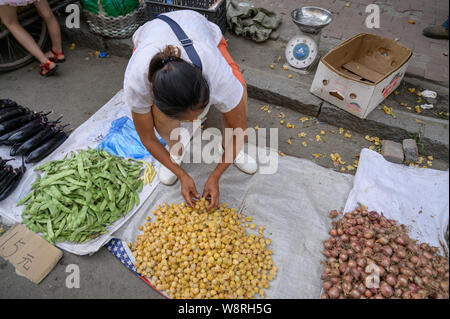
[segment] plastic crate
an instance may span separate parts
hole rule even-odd
[[[156,16],[160,14],[177,10],[192,10],[202,14],[210,21],[218,25],[224,35],[227,29],[226,14],[226,0],[145,0],[149,20],[152,20]]]

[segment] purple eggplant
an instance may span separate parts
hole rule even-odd
[[[10,119],[17,118],[17,117],[25,114],[30,112],[31,111],[22,107],[17,107],[19,108],[13,108],[10,110],[6,112],[1,112],[4,114],[0,114],[0,123],[2,123]]]
[[[36,113],[30,113],[23,115],[13,119],[8,120],[4,122],[0,123],[0,135],[3,135],[20,127],[23,126],[31,121],[37,117],[39,115]]]
[[[49,114],[43,114],[29,123],[28,122],[27,127],[24,127],[20,130],[12,135],[8,138],[8,144],[12,145],[25,142],[27,139],[41,131],[46,124],[47,126],[48,121],[47,117],[45,116]]]
[[[21,145],[17,151],[17,154],[21,154],[25,156],[29,155],[28,154],[39,146],[46,141],[54,136],[60,129],[52,126],[48,126],[46,127],[45,127],[38,133],[30,139],[25,142]]]
[[[9,174],[13,169],[14,168],[10,165],[6,165],[5,167],[4,165],[4,168],[0,170],[0,184],[1,186],[2,182],[7,175],[9,175]]]
[[[9,99],[0,99],[0,109],[10,107],[17,106],[17,103],[16,102]]]
[[[0,201],[1,201],[7,198],[17,187],[26,171],[26,166],[25,168],[23,157],[22,159],[22,166],[13,170],[5,181],[5,182],[0,184]]]
[[[16,144],[12,146],[10,150],[10,156],[14,156],[18,155],[17,151],[22,144]]]
[[[60,146],[68,137],[68,136],[65,132],[61,131],[62,132],[59,132],[49,140],[38,147],[31,152],[27,157],[25,161],[27,163],[39,162],[41,160],[50,154]]]
[[[2,159],[0,156],[0,170],[2,170],[9,161],[14,160],[12,159],[7,159],[9,160]]]

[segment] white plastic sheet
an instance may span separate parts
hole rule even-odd
[[[447,243],[444,237],[449,220],[449,172],[430,169],[414,168],[388,162],[378,153],[367,149],[363,149],[360,156],[359,166],[355,176],[354,185],[345,206],[345,212],[355,209],[360,203],[375,211],[382,212],[387,218],[396,220],[409,227],[411,237],[421,242],[425,242],[448,251]]]
[[[21,215],[24,206],[17,207],[16,204],[22,197],[29,193],[32,184],[36,177],[36,173],[33,169],[45,162],[63,158],[65,154],[78,150],[97,147],[98,143],[108,132],[112,121],[123,116],[127,116],[131,117],[131,113],[122,100],[122,89],[106,104],[90,118],[84,123],[71,133],[70,137],[54,152],[40,163],[26,165],[27,171],[22,180],[18,188],[5,200],[0,203],[0,216],[4,218],[3,222],[15,223],[23,221]],[[131,212],[108,227],[108,233],[83,244],[78,244],[66,242],[55,244],[59,248],[78,255],[83,255],[95,253],[112,238],[111,234],[118,229],[130,218],[138,211],[139,207],[135,207]],[[151,185],[144,186],[143,191],[139,194],[142,204],[159,182],[156,177]],[[0,145],[0,156],[4,158],[9,158],[9,148]],[[21,161],[18,157],[13,164],[14,167],[21,165]],[[159,163],[155,161],[155,168],[158,169]]]
[[[343,208],[349,192],[353,184],[353,176],[339,173],[319,166],[308,160],[286,156],[279,158],[278,171],[272,175],[257,174],[250,176],[241,172],[233,164],[224,174],[220,182],[221,202],[242,211],[243,216],[251,216],[257,228],[261,225],[265,226],[264,235],[272,239],[270,248],[274,250],[273,260],[278,269],[276,278],[270,283],[270,287],[266,292],[266,298],[316,298],[320,297],[321,282],[320,277],[322,270],[321,262],[324,258],[320,253],[323,249],[323,241],[327,239],[332,220],[327,216],[331,210]],[[152,212],[160,203],[180,203],[184,201],[180,193],[179,181],[170,187],[159,184],[141,208],[114,236],[126,242],[134,242],[139,234],[138,227],[146,222],[146,216],[153,218]],[[201,195],[205,182],[216,164],[183,164],[183,168],[190,174],[196,183],[197,190]]]

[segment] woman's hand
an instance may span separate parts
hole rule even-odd
[[[219,191],[219,178],[214,175],[210,175],[210,176],[205,184],[204,189],[204,191],[202,197],[205,198],[209,197],[210,204],[208,208],[209,209],[216,207],[219,203],[220,192]]]
[[[195,203],[192,199],[194,198],[198,199],[199,197],[198,192],[197,192],[194,180],[187,174],[184,175],[180,177],[181,189],[181,193],[187,203],[194,209]]]

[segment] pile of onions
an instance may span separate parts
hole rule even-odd
[[[434,298],[438,299],[449,299],[449,263],[447,258],[437,255],[439,249],[424,243],[419,244],[407,235],[405,226],[397,223],[374,211],[358,208],[354,211],[346,213],[343,218],[332,222],[333,226],[329,233],[331,237],[323,243],[325,250],[322,252],[327,258],[321,278],[323,281],[321,298],[326,299],[420,299]],[[331,218],[337,214],[330,214]]]

